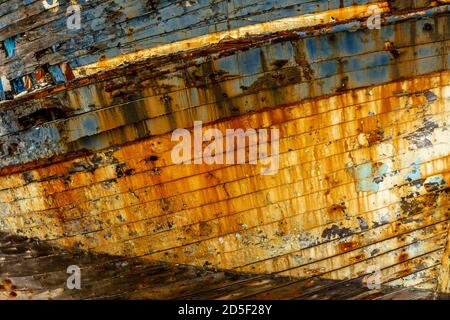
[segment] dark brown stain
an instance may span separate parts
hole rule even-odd
[[[28,115],[24,116],[18,118],[18,123],[21,127],[22,131],[23,130],[36,126],[40,124],[59,119],[62,119],[66,117],[66,112],[59,108],[47,108],[38,110]]]
[[[146,164],[147,163],[150,162],[154,162],[158,160],[159,158],[159,157],[155,155],[151,155],[151,156],[145,159]]]
[[[330,240],[330,239],[337,238],[342,238],[350,235],[353,233],[350,228],[342,227],[337,226],[339,225],[334,224],[330,227],[325,229],[322,234],[322,238],[326,238]]]
[[[248,91],[254,92],[259,91],[265,89],[272,89],[297,83],[300,83],[302,78],[302,73],[301,68],[297,67],[287,67],[282,69],[272,71],[267,74],[265,74],[259,78],[249,86]]]
[[[384,130],[381,128],[377,128],[377,129],[370,131],[367,137],[368,143],[369,141],[369,146],[371,146],[380,142],[384,139]]]
[[[410,134],[404,137],[407,140],[418,148],[428,148],[433,146],[433,145],[429,138],[433,133],[439,126],[436,121],[430,118],[425,118],[421,127],[420,127]]]
[[[120,163],[116,165],[116,174],[117,178],[119,178],[132,175],[135,171],[135,169],[127,167],[127,164],[125,163]]]
[[[290,43],[292,46],[294,50],[294,56],[295,60],[301,71],[302,77],[303,80],[309,81],[313,80],[314,76],[314,71],[311,66],[306,57],[304,40],[302,39],[301,39],[297,41],[291,41]]]
[[[212,231],[213,231],[211,225],[209,223],[202,221],[199,224],[199,232],[200,236],[205,237],[211,235]]]
[[[406,214],[411,216],[422,212],[426,209],[430,209],[438,207],[439,203],[439,198],[440,194],[445,194],[445,197],[449,192],[450,188],[448,187],[446,188],[437,190],[423,195],[419,195],[413,192],[401,198],[400,205],[401,210]]]
[[[346,208],[345,202],[341,202],[341,203],[331,205],[331,206],[326,209],[327,210],[328,218],[331,221],[338,221],[344,218],[346,214],[347,206]]]
[[[400,53],[395,47],[393,42],[387,41],[385,44],[385,49],[390,52],[393,58],[396,59],[399,57],[400,57]]]
[[[405,252],[403,252],[399,255],[398,260],[399,262],[403,262],[407,260],[408,260],[409,256],[409,254]]]

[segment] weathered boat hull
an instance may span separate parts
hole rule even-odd
[[[225,28],[225,33],[196,38],[194,32],[170,45],[158,46],[147,44],[123,55],[110,54],[99,62],[91,54],[82,61],[63,50],[61,55],[70,61],[75,74],[87,76],[2,103],[1,142],[4,154],[0,161],[0,230],[27,238],[38,238],[53,246],[133,259],[140,259],[252,274],[273,274],[301,279],[357,280],[363,283],[370,282],[375,269],[381,285],[411,287],[437,292],[450,292],[449,189],[450,133],[448,129],[450,96],[449,45],[450,38],[448,5],[442,3],[418,8],[397,8],[393,3],[381,3],[384,12],[382,29],[368,29],[358,20],[368,16],[355,6],[319,10],[321,17],[346,18],[328,25],[302,16],[291,17],[294,28],[287,28],[283,21]],[[172,131],[181,128],[193,129],[194,121],[204,121],[203,129],[279,129],[279,166],[276,175],[261,175],[262,164],[173,164],[172,151],[177,142],[171,141]],[[256,33],[240,35],[229,30],[245,27]],[[14,74],[14,64],[5,64],[3,69]],[[119,64],[141,58],[145,59],[124,67]]]

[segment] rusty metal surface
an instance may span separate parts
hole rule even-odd
[[[86,15],[96,12],[95,8],[106,6],[106,16],[119,13],[117,23],[98,31],[98,39],[82,38],[61,45],[60,60],[69,62],[81,75],[83,66],[97,73],[0,103],[0,230],[30,238],[36,237],[53,246],[82,249],[93,253],[230,270],[242,273],[276,274],[295,278],[294,289],[300,279],[365,282],[370,276],[370,266],[379,266],[382,284],[392,287],[414,287],[434,292],[449,292],[449,192],[450,132],[448,128],[450,97],[450,16],[447,1],[386,1],[381,29],[368,29],[361,23],[360,8],[369,2],[308,1],[267,2],[256,5],[253,1],[198,2],[187,10],[171,2],[155,3],[145,19],[137,15],[144,1],[129,1],[120,9],[118,1],[92,1]],[[278,128],[280,132],[280,171],[274,176],[259,176],[259,165],[174,165],[171,160],[171,132],[178,128],[192,128],[194,120],[202,120],[207,128]],[[0,4],[12,14],[0,14],[0,26],[6,33],[31,28],[32,18],[12,24],[14,1]],[[32,70],[41,62],[9,59],[0,66],[0,75]],[[115,36],[121,23],[136,26],[125,35],[130,42],[138,41],[131,50],[118,50]],[[45,15],[49,21],[38,28],[47,30],[60,18],[36,8],[36,15]],[[241,27],[255,33],[217,40]],[[334,16],[332,22],[305,19],[308,12],[322,18]],[[195,28],[189,12],[198,17],[210,17]],[[161,29],[146,30],[161,17]],[[82,50],[98,42],[96,54]],[[287,18],[296,26],[291,29],[282,23]],[[221,16],[221,5],[227,6],[227,18]],[[112,44],[102,48],[101,40]],[[123,61],[135,63],[118,67]],[[187,52],[186,42],[194,44]]]

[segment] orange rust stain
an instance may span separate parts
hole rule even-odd
[[[12,281],[9,279],[4,279],[2,283],[2,286],[5,290],[9,291],[13,290],[13,286],[14,288]]]
[[[334,204],[328,208],[327,211],[330,215],[332,215],[343,214],[345,211],[346,210],[346,206],[343,204]]]
[[[398,260],[399,262],[403,262],[407,260],[408,260],[409,256],[410,255],[406,252],[403,252],[399,255]]]
[[[314,279],[308,279],[305,284],[306,287],[310,287],[314,285],[316,282],[316,280]]]
[[[17,297],[17,293],[13,291],[12,290],[9,294],[9,298],[11,299],[15,299]]]
[[[347,252],[355,249],[358,248],[359,244],[355,242],[344,242],[339,244],[339,248],[340,252]]]
[[[380,128],[370,131],[368,138],[369,145],[373,145],[373,144],[381,142],[384,137],[384,131]]]
[[[403,277],[409,275],[412,271],[412,269],[410,268],[406,268],[408,269],[404,269],[398,272],[397,275],[399,277]]]
[[[359,254],[359,255],[352,257],[349,259],[351,263],[355,263],[362,260],[366,257],[364,254]]]
[[[14,286],[12,281],[9,279],[5,279],[2,281],[2,285],[0,285],[0,291],[4,291],[8,292],[8,298],[6,299],[10,300],[14,299],[17,297],[17,293],[13,290],[16,290],[16,286]]]

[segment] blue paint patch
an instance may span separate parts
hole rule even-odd
[[[267,46],[266,49],[271,51],[269,56],[273,56],[277,58],[277,60],[283,60],[292,61],[292,63],[296,63],[293,60],[294,55],[294,51],[292,45],[288,42],[283,42],[285,43],[281,43],[270,46]]]
[[[389,168],[390,167],[386,164],[383,164],[378,168],[377,173],[378,175],[382,175],[386,174]]]
[[[301,5],[300,7],[303,14],[309,14],[313,13],[320,12],[324,11],[328,9],[328,5],[327,1],[317,2],[319,1],[311,1],[313,2],[306,3]]]
[[[1,79],[0,81],[0,101],[5,100],[6,98],[2,83]]]
[[[347,164],[347,168],[352,172],[355,178],[357,185],[357,192],[377,192],[380,186],[379,185],[382,180],[383,182],[383,177],[387,172],[389,168],[388,164],[383,164],[375,169],[371,161],[363,164],[355,166],[351,163]]]
[[[417,63],[417,67],[418,73],[422,74],[431,73],[441,69],[443,66],[444,59],[443,59],[439,56],[433,56],[435,57],[431,57],[420,59]]]
[[[49,66],[49,71],[55,83],[55,84],[59,84],[67,82],[66,81],[66,80],[61,69],[59,65],[51,65],[53,66]]]
[[[379,189],[379,185],[376,183],[371,180],[373,179],[363,179],[358,181],[358,191],[363,192],[377,192]]]
[[[384,65],[388,64],[390,61],[390,57],[389,53],[385,52],[380,52],[375,54],[373,60],[371,61],[373,65],[378,65],[376,66]]]
[[[368,162],[360,165],[356,167],[356,175],[358,179],[364,179],[370,177],[372,174],[372,163]]]
[[[260,52],[262,51],[259,49],[253,49],[242,53],[238,58],[239,68],[240,72],[244,73],[251,74],[257,73],[262,71],[260,67],[261,65]]]
[[[381,66],[371,69],[369,69],[369,79],[373,80],[372,81],[371,84],[378,83],[388,82],[389,80],[388,66]]]
[[[81,122],[83,129],[83,131],[87,131],[84,133],[88,134],[92,134],[97,133],[97,131],[99,127],[99,123],[97,118],[95,114],[93,115],[86,115],[86,116]]]
[[[15,51],[16,43],[15,38],[9,38],[4,40],[4,44],[6,51],[8,57],[11,57],[15,55]]]
[[[342,34],[341,42],[339,44],[342,48],[345,53],[352,55],[356,54],[364,49],[362,42],[361,36],[361,32],[359,31],[355,31],[357,32],[346,32]]]
[[[383,25],[383,26],[379,31],[381,34],[381,38],[385,41],[389,40],[393,40],[394,36],[394,26],[392,25]]]
[[[358,166],[354,167],[352,163],[346,165],[352,171],[357,183],[357,190],[358,192],[363,191],[372,191],[374,188],[374,186],[372,180],[368,178],[371,176],[372,170],[372,164],[370,163],[363,164]],[[376,190],[376,185],[375,188]]]
[[[319,44],[319,51],[317,54],[321,57],[325,57],[329,55],[335,48],[332,42],[330,41],[330,37],[328,36],[322,36],[318,38]]]
[[[426,179],[426,183],[442,185],[446,184],[445,183],[445,182],[442,176],[433,176],[435,177],[430,177]]]
[[[413,168],[410,172],[409,171],[405,177],[405,180],[412,181],[413,181],[417,180],[421,178],[420,163],[420,159],[416,159],[412,164],[412,168]]]
[[[315,73],[316,78],[328,77],[329,76],[337,74],[338,70],[338,64],[336,60],[328,60],[330,61],[325,61],[319,64],[313,64],[312,67]]]
[[[423,45],[418,47],[417,52],[417,56],[420,58],[428,57],[436,54],[441,46],[438,46],[436,49],[436,46],[432,44],[426,44],[428,45]]]
[[[12,81],[13,85],[14,92],[17,94],[18,94],[25,91],[26,89],[24,84],[22,78],[17,78]]]
[[[45,141],[45,143],[55,143],[55,144],[59,141],[61,137],[60,137],[58,129],[52,126],[43,125],[41,126],[37,126],[33,128],[27,133],[26,137],[27,141],[29,141],[33,144],[37,143],[40,144]]]
[[[362,57],[349,57],[348,59],[349,63],[348,67],[344,70],[348,72],[351,71],[361,69],[370,68],[374,67],[388,64],[390,61],[390,54],[386,52],[377,52],[375,53],[367,54]]]
[[[332,32],[339,32],[353,30],[359,29],[361,26],[361,22],[359,21],[355,21],[357,22],[351,22],[343,24],[339,24],[335,26],[334,25],[331,29]]]
[[[218,69],[222,70],[231,74],[239,74],[239,70],[237,61],[237,55],[230,55],[232,56],[227,56],[220,59],[215,62],[217,65]]]
[[[388,73],[389,67],[387,66],[378,66],[378,67],[362,70],[356,71],[352,73],[350,79],[349,83],[353,86],[359,87],[372,85],[381,83],[389,81],[389,71]]]
[[[307,57],[306,57],[308,61],[313,61],[317,59],[318,50],[317,39],[313,38],[306,38],[304,42],[305,43],[306,53]]]

